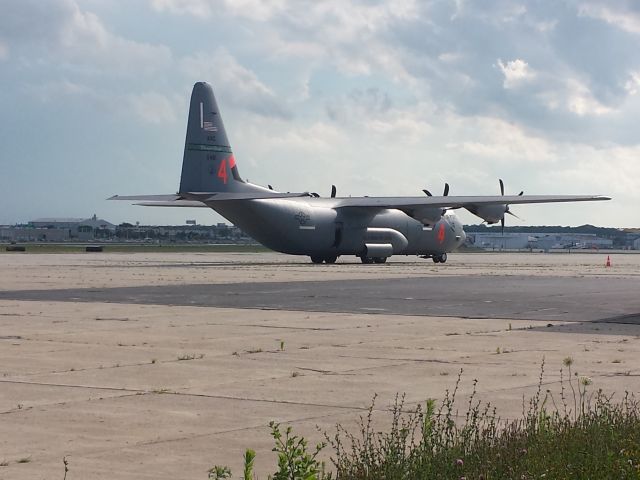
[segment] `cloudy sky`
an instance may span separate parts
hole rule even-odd
[[[640,2],[592,0],[482,1],[262,0],[0,0],[0,223],[24,222],[40,216],[89,216],[94,213],[113,222],[182,223],[190,217],[208,225],[222,219],[206,209],[143,208],[103,200],[114,194],[173,193],[178,186],[191,85],[203,79],[213,85],[242,176],[254,183],[269,184],[282,191],[316,191],[327,196],[333,182],[341,195],[419,195],[424,187],[439,192],[445,180],[451,184],[451,194],[496,194],[499,176],[505,180],[508,193],[553,194],[608,194],[613,203],[513,207],[530,224],[640,226]],[[462,221],[478,223],[477,218],[465,213]]]

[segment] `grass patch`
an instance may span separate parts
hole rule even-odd
[[[571,373],[572,358],[568,357],[563,361],[570,374],[561,371],[561,389],[557,399],[549,390],[543,391],[544,363],[541,369],[537,392],[526,403],[523,397],[523,414],[518,420],[502,421],[492,406],[477,399],[475,379],[472,392],[465,404],[466,413],[459,415],[456,398],[461,379],[462,370],[452,391],[447,391],[439,407],[434,400],[409,410],[400,395],[388,412],[391,427],[381,432],[374,417],[375,397],[366,415],[360,417],[358,428],[354,434],[338,424],[333,434],[324,433],[326,443],[319,444],[313,453],[308,452],[306,440],[292,435],[290,427],[283,436],[275,424],[270,424],[276,445],[274,449],[278,454],[278,472],[269,478],[278,479],[312,478],[316,480],[339,479],[343,480],[486,479],[640,479],[640,407],[633,395],[626,394],[617,401],[600,390],[590,392],[591,379]],[[331,457],[334,471],[327,474],[316,456],[326,445],[333,450]],[[293,469],[303,464],[306,477]]]

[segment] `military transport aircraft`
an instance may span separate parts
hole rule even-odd
[[[466,237],[461,223],[451,210],[464,208],[490,224],[501,222],[503,227],[505,214],[511,214],[509,204],[547,203],[610,200],[605,196],[549,195],[504,195],[504,183],[500,180],[501,196],[450,196],[447,184],[443,196],[435,196],[425,189],[423,197],[337,197],[334,185],[330,197],[322,197],[315,193],[282,193],[244,181],[240,176],[211,86],[203,82],[197,82],[192,92],[179,190],[177,194],[140,196],[115,196],[110,199],[135,201],[137,205],[179,207],[210,207],[266,247],[283,253],[310,256],[312,263],[335,263],[340,255],[356,255],[364,263],[383,263],[392,255],[417,255],[441,263],[447,262],[447,254],[461,245]]]

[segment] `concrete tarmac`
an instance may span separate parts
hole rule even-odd
[[[69,458],[69,478],[139,479],[207,478],[207,469],[216,464],[227,464],[239,475],[245,447],[258,451],[256,466],[261,479],[276,469],[267,425],[270,420],[285,422],[314,443],[323,439],[316,429],[330,430],[338,422],[351,428],[377,393],[376,413],[382,421],[396,393],[405,393],[409,408],[430,398],[441,399],[463,368],[459,410],[477,378],[480,397],[495,404],[502,418],[518,418],[524,397],[536,392],[541,362],[545,362],[544,388],[557,393],[563,359],[572,356],[574,370],[608,393],[640,392],[640,277],[640,255],[615,255],[612,269],[603,268],[606,255],[480,254],[452,255],[446,266],[401,257],[385,265],[362,265],[344,262],[331,266],[310,265],[304,260],[273,254],[122,254],[0,255],[0,465],[0,479],[63,478],[62,457]]]

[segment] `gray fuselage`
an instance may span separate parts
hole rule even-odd
[[[289,254],[316,256],[355,255],[359,256],[366,255],[386,257],[393,255],[422,255],[435,256],[450,252],[460,246],[466,238],[461,222],[450,211],[432,226],[426,226],[399,210],[391,209],[374,210],[368,209],[350,209],[334,208],[340,198],[324,198],[305,197],[288,199],[264,199],[215,202],[209,206],[262,244],[276,251]]]

